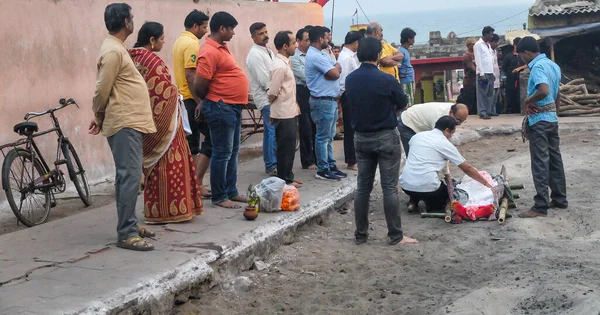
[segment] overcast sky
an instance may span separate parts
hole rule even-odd
[[[532,5],[536,0],[507,0],[497,1],[461,0],[424,0],[420,1],[408,0],[358,0],[363,9],[367,15],[373,14],[417,12],[421,11],[434,10],[438,11],[448,9],[455,9],[467,7],[481,6],[518,5]],[[352,16],[358,7],[356,0],[335,0],[335,16]],[[330,22],[333,1],[329,0],[324,9],[325,20]],[[278,0],[281,2],[307,2],[309,1],[287,0]]]

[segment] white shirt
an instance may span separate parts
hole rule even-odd
[[[254,103],[259,110],[269,105],[267,93],[269,86],[269,79],[275,55],[269,48],[254,44],[248,54],[246,61],[250,77],[249,77],[251,92],[253,97]]]
[[[305,74],[305,65],[306,53],[302,52],[300,49],[296,48],[294,56],[291,56],[290,59],[292,68],[297,85],[306,85]]]
[[[475,61],[478,75],[487,74],[493,74],[493,55],[492,50],[488,43],[487,43],[481,38],[477,42],[474,47]]]
[[[410,147],[409,155],[400,177],[400,186],[405,190],[415,192],[432,192],[438,190],[441,184],[438,174],[446,165],[448,161],[457,166],[465,162],[464,157],[459,153],[457,149],[445,136],[438,128],[430,131],[421,132],[412,137],[409,143]]]
[[[499,68],[497,54],[495,50],[491,50],[493,51],[493,68],[494,72],[493,73],[495,77],[494,83],[494,87],[495,89],[500,87],[500,70]]]
[[[345,90],[345,80],[348,75],[359,67],[360,63],[357,58],[356,53],[344,46],[339,56],[338,61],[342,69],[339,80],[340,80],[341,90],[342,94]]]
[[[401,118],[403,124],[411,129],[416,133],[433,130],[438,119],[449,114],[452,103],[434,102],[429,102],[431,103],[416,104],[401,113]]]

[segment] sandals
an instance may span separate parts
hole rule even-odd
[[[119,241],[116,244],[116,246],[121,248],[136,251],[150,251],[154,250],[154,246],[153,245],[142,238],[138,236],[135,236],[125,240]]]
[[[141,227],[138,224],[137,228],[137,232],[138,230],[139,237],[146,238],[152,238],[156,237],[156,234],[152,231],[148,229]]]

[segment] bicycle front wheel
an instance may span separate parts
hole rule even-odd
[[[51,191],[49,185],[51,181],[47,179],[37,185],[34,181],[45,175],[45,171],[39,159],[33,160],[30,152],[20,149],[15,149],[8,153],[3,163],[2,170],[2,184],[9,204],[17,219],[27,227],[31,227],[45,222],[49,216],[51,205]]]
[[[91,195],[90,190],[85,171],[79,158],[78,155],[73,146],[70,142],[67,142],[63,149],[63,153],[65,157],[68,170],[70,178],[74,185],[82,201],[86,207],[91,205]]]

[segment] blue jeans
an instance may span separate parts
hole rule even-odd
[[[336,123],[338,116],[338,107],[336,102],[332,100],[316,100],[311,98],[310,100],[311,116],[316,126],[316,133],[315,150],[317,167],[319,172],[327,171],[336,166],[336,162],[333,155],[333,139],[336,133]]]
[[[237,179],[238,155],[240,145],[241,123],[241,106],[226,104],[221,101],[215,102],[205,99],[202,104],[202,113],[209,126],[212,143],[212,153],[210,165],[210,178],[212,194],[212,203],[217,204],[236,197],[239,193],[236,187]]]
[[[276,151],[276,146],[275,129],[270,120],[271,111],[270,110],[270,104],[261,110],[262,115],[264,124],[263,141],[263,157],[265,165],[266,170],[270,171],[274,170],[277,166]]]

